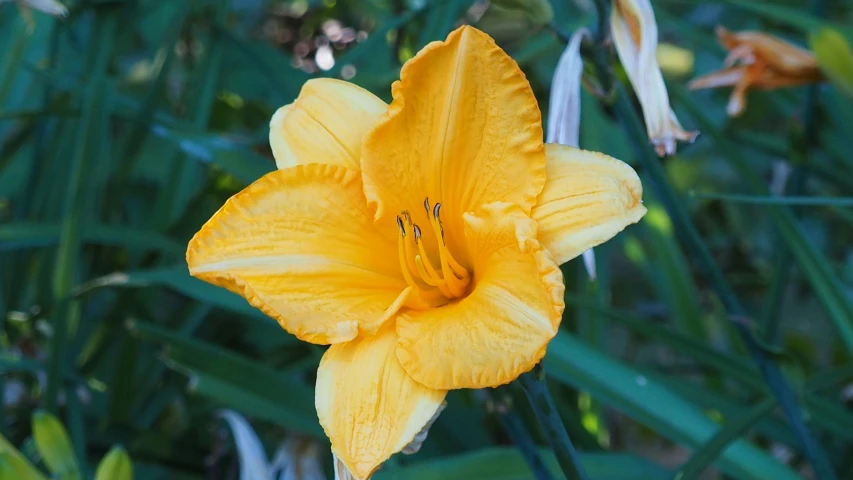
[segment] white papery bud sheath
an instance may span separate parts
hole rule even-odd
[[[588,30],[580,29],[573,34],[566,48],[561,55],[552,79],[547,126],[546,142],[562,144],[579,148],[579,134],[581,105],[580,92],[583,67],[583,60],[580,54],[580,45],[584,38],[589,36]],[[591,281],[596,279],[596,263],[593,249],[583,252],[583,262]]]

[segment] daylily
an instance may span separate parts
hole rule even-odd
[[[192,275],[240,294],[298,338],[317,344],[331,344],[320,362],[316,385],[316,408],[335,455],[357,479],[366,479],[391,455],[404,449],[434,417],[449,389],[494,387],[511,381],[540,361],[562,318],[564,285],[558,265],[615,235],[644,214],[640,180],[629,166],[605,155],[543,143],[540,111],[530,86],[516,63],[483,32],[463,26],[442,42],[432,42],[403,66],[400,80],[393,84],[391,105],[353,84],[324,78],[307,82],[295,102],[278,110],[271,121],[270,142],[279,168],[232,197],[192,239],[186,256]]]
[[[746,107],[746,93],[753,88],[767,90],[784,87],[797,86],[822,81],[824,77],[813,54],[809,51],[773,36],[761,32],[749,31],[733,33],[721,26],[717,26],[716,33],[718,40],[730,52],[725,60],[723,69],[699,77],[691,81],[688,86],[691,90],[729,86],[734,86],[727,108],[728,115],[732,117],[740,116]]]
[[[649,138],[659,156],[672,155],[676,150],[676,140],[693,142],[699,133],[684,130],[671,108],[666,87],[656,56],[658,41],[658,32],[653,9],[649,0],[614,0],[612,4],[610,23],[615,47],[620,60],[641,105]]]

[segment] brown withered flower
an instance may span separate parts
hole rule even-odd
[[[687,86],[692,90],[730,86],[734,87],[727,108],[728,116],[735,117],[741,115],[746,107],[746,94],[751,89],[769,90],[779,88],[803,85],[822,81],[824,77],[813,54],[809,51],[766,33],[754,31],[732,32],[719,25],[715,31],[719,41],[729,52],[722,69],[693,79]]]

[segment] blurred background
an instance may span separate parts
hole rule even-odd
[[[387,101],[401,65],[428,42],[442,39],[459,24],[471,23],[491,34],[526,72],[546,116],[552,74],[568,33],[582,26],[597,29],[596,1],[580,0],[67,0],[64,19],[29,8],[50,1],[0,1],[0,434],[0,478],[20,478],[9,467],[21,454],[47,475],[73,462],[83,478],[91,478],[101,458],[116,444],[126,449],[138,479],[331,478],[331,454],[314,410],[313,382],[323,347],[301,343],[236,295],[189,277],[184,257],[187,241],[227,198],[275,167],[268,143],[268,122],[275,109],[292,101],[308,78],[331,77],[354,81]],[[808,49],[810,33],[828,25],[850,41],[853,1],[655,1],[661,63],[675,111],[686,128],[703,132],[694,145],[679,144],[678,155],[660,161],[664,182],[642,161],[648,153],[612,108],[612,92],[600,92],[589,63],[582,93],[581,148],[609,153],[634,165],[644,179],[647,217],[596,251],[598,279],[590,281],[580,258],[563,266],[567,287],[563,331],[551,344],[545,366],[558,409],[592,479],[665,479],[686,466],[708,478],[762,479],[775,467],[794,477],[814,478],[797,435],[780,412],[736,327],[748,329],[759,350],[784,373],[820,449],[840,478],[853,478],[853,366],[844,339],[853,329],[850,289],[853,282],[853,102],[842,82],[749,94],[747,111],[737,119],[726,118],[729,89],[688,92],[687,80],[720,68],[726,52],[714,38],[714,26],[768,32]],[[376,479],[533,479],[523,455],[539,451],[557,479],[559,471],[522,393],[512,386],[486,391],[454,391],[419,454],[394,456]],[[610,45],[605,44],[615,74],[626,80]],[[43,410],[63,424],[36,421]],[[853,61],[838,47],[838,65]],[[251,463],[270,475],[245,472]],[[39,427],[51,435],[33,439]]]

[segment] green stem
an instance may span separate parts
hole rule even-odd
[[[504,430],[518,449],[525,461],[529,466],[535,480],[552,480],[553,478],[537,449],[535,442],[528,432],[518,414],[507,401],[501,407],[497,409],[497,416]]]
[[[82,223],[88,220],[86,213],[87,181],[93,160],[102,154],[100,133],[106,131],[108,116],[105,111],[109,96],[104,94],[107,83],[106,74],[112,49],[112,42],[103,40],[112,38],[117,22],[116,17],[105,11],[96,11],[93,33],[89,44],[87,72],[91,72],[88,85],[81,99],[81,112],[75,148],[72,157],[64,212],[60,230],[60,242],[54,265],[52,288],[54,296],[52,326],[52,335],[50,339],[45,394],[45,409],[53,414],[57,413],[59,392],[66,367],[66,350],[70,342],[69,333],[79,320],[80,310],[79,302],[70,298],[73,287],[77,280],[81,245]]]
[[[813,84],[808,87],[803,105],[802,123],[792,128],[791,163],[792,167],[791,180],[787,194],[796,196],[804,194],[809,172],[809,150],[815,142],[817,135],[817,126],[816,115],[818,96],[818,84]],[[779,334],[779,314],[785,297],[784,293],[790,283],[793,270],[793,256],[785,246],[781,234],[777,233],[775,241],[777,273],[774,275],[769,297],[761,322],[760,329],[761,335],[764,340],[771,343],[777,343]],[[823,0],[812,0],[810,11],[819,18],[824,15],[825,6]],[[792,208],[792,212],[795,216],[799,209]]]
[[[731,444],[761,420],[768,416],[776,406],[774,398],[768,398],[759,402],[721,429],[692,456],[679,470],[674,477],[674,480],[682,480],[698,478],[701,473]]]
[[[625,124],[640,157],[641,163],[649,176],[652,189],[661,201],[680,235],[682,241],[693,253],[701,269],[709,279],[712,288],[721,300],[735,328],[744,342],[792,428],[799,441],[800,446],[820,478],[831,479],[835,478],[829,463],[824,454],[815,441],[805,423],[802,411],[784,377],[776,364],[772,362],[756,340],[751,329],[743,319],[748,318],[745,310],[714,260],[710,252],[679,202],[656,155],[651,149],[645,139],[645,131],[624,90],[620,89],[615,108],[618,116]]]
[[[744,342],[795,434],[802,449],[819,478],[832,479],[836,478],[828,460],[805,424],[803,413],[779,368],[760,346],[747,322],[748,315],[693,224],[669,181],[660,160],[650,146],[643,123],[621,84],[615,82],[610,72],[608,54],[600,43],[594,47],[593,59],[602,87],[608,92],[614,85],[618,90],[614,107],[617,117],[625,127],[647,176],[649,185],[663,204],[675,227],[681,241],[693,254],[712,287],[722,302],[736,330]],[[598,0],[599,14],[599,23],[603,24],[607,14],[607,6],[605,0]]]
[[[536,416],[541,425],[560,466],[566,478],[572,480],[589,480],[577,453],[562,423],[545,381],[545,375],[544,368],[539,364],[531,371],[521,375],[518,380],[525,393]]]

